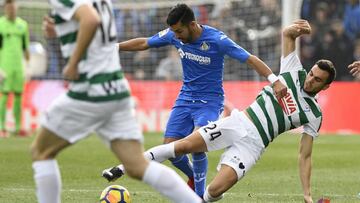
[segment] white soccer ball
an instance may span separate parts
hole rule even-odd
[[[118,185],[113,185],[109,186],[103,190],[100,196],[100,203],[131,203],[130,193],[129,192],[125,187]]]

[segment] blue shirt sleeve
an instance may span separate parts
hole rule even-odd
[[[147,42],[150,47],[160,47],[172,44],[173,36],[174,38],[174,33],[168,28],[156,34],[151,37],[149,37]]]
[[[251,54],[244,49],[233,41],[228,37],[224,34],[222,34],[218,42],[220,49],[220,51],[229,56],[238,60],[243,63],[247,61]]]

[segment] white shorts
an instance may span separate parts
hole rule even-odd
[[[208,124],[208,125],[200,128],[199,131],[207,146],[208,151],[213,151],[215,150],[226,149],[222,155],[217,168],[219,170],[222,164],[232,167],[236,172],[239,180],[248,172],[260,157],[265,148],[260,136],[255,126],[245,114],[236,109],[232,111],[230,116]]]
[[[71,143],[75,143],[79,140],[84,138],[93,132],[96,132],[108,145],[111,140],[117,139],[130,140],[138,140],[143,143],[143,136],[139,125],[135,117],[134,104],[130,98],[105,102],[87,102],[73,99],[64,94],[55,100],[47,110],[41,122],[41,125]]]

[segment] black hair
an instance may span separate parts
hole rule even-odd
[[[191,23],[193,21],[195,21],[195,16],[193,11],[188,5],[184,4],[178,4],[174,7],[173,7],[169,13],[166,21],[169,26],[171,26],[179,22],[180,21],[183,25],[187,25]]]
[[[329,73],[329,75],[326,81],[326,84],[330,84],[335,79],[336,75],[336,71],[335,67],[331,61],[323,59],[316,61],[316,64],[320,69]]]

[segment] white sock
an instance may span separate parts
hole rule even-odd
[[[175,149],[173,141],[172,143],[160,145],[152,148],[148,150],[145,152],[144,153],[145,158],[161,163],[170,158],[174,158],[175,156]],[[117,166],[125,173],[125,169],[123,165],[121,164]]]
[[[187,185],[180,177],[179,175],[172,170],[165,166],[155,162],[151,161],[145,172],[143,177],[143,181],[151,186],[163,195],[171,200],[176,203],[201,203],[202,201]]]
[[[224,196],[224,194],[221,195],[217,197],[213,197],[209,194],[208,189],[209,186],[208,185],[203,196],[204,201],[207,202],[214,202],[219,200],[223,198]]]
[[[56,160],[45,160],[43,161],[37,161],[33,162],[32,166],[34,170],[34,178],[36,185],[37,190],[36,191],[37,196],[38,200],[39,203],[60,203],[61,201],[61,180],[59,168]]]
[[[152,148],[144,152],[144,156],[150,160],[156,161],[161,163],[170,158],[175,158],[175,146],[173,141],[172,143],[160,145]]]

